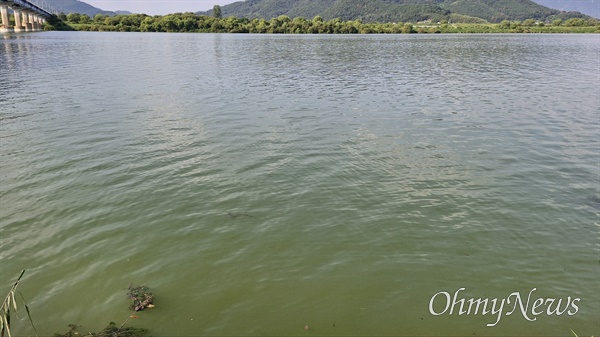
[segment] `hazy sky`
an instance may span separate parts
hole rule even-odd
[[[239,1],[237,0],[81,0],[84,2],[101,9],[111,11],[120,10],[124,10],[136,13],[142,13],[150,15],[164,15],[170,13],[192,11],[190,12],[202,11],[212,9],[214,5],[224,5]]]

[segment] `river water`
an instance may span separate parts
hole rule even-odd
[[[131,313],[126,295],[128,285],[147,285],[154,294],[156,307],[140,312],[125,325],[148,328],[153,336],[335,335],[340,336],[572,335],[587,336],[600,333],[600,111],[600,35],[460,35],[326,36],[44,32],[0,37],[0,294],[3,298],[22,268],[27,270],[20,286],[40,336],[65,331],[70,323],[81,325],[81,332],[98,331],[111,321],[121,324]],[[459,310],[460,298],[506,302],[501,314]],[[34,334],[23,310],[13,320],[13,336]],[[456,305],[444,303],[458,291]],[[531,309],[538,297],[543,305]],[[552,311],[559,299],[561,312]]]

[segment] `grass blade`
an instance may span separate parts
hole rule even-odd
[[[36,337],[38,336],[37,330],[32,320],[30,313],[30,311],[27,305],[25,305],[26,311],[30,322],[35,332]]]
[[[35,332],[36,336],[38,336],[36,327],[35,326],[32,319],[29,308],[28,307],[26,304],[24,297],[20,291],[19,290],[19,295],[20,295],[26,310],[29,321]]]
[[[14,295],[14,290],[10,292],[11,297],[13,305],[13,307],[15,311],[15,313],[18,309],[17,310],[17,305]]]
[[[7,310],[5,314],[5,329],[8,335],[8,337],[11,337],[10,328],[10,310]]]

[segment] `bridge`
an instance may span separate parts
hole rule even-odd
[[[1,20],[0,29],[0,33],[23,32],[37,31],[42,30],[42,26],[46,19],[52,15],[52,11],[49,7],[41,5],[31,0],[0,0],[0,14]],[[11,11],[14,17],[14,27],[10,19],[10,15]]]

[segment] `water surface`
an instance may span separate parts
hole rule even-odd
[[[5,292],[23,268],[27,271],[20,287],[41,335],[67,331],[67,323],[83,325],[82,331],[98,331],[111,321],[122,323],[129,315],[126,288],[131,283],[148,285],[156,296],[156,306],[127,324],[148,328],[153,336],[237,335],[490,335],[569,336],[572,328],[581,336],[600,333],[599,260],[600,161],[600,64],[598,35],[487,35],[309,36],[46,32],[3,36],[0,47],[0,281]],[[576,315],[540,315],[530,323],[518,311],[489,328],[493,315],[431,315],[428,306],[432,296],[441,291],[453,293],[464,286],[464,297],[505,298],[514,292],[546,298],[581,298]],[[32,334],[24,313],[14,325],[13,334]]]

